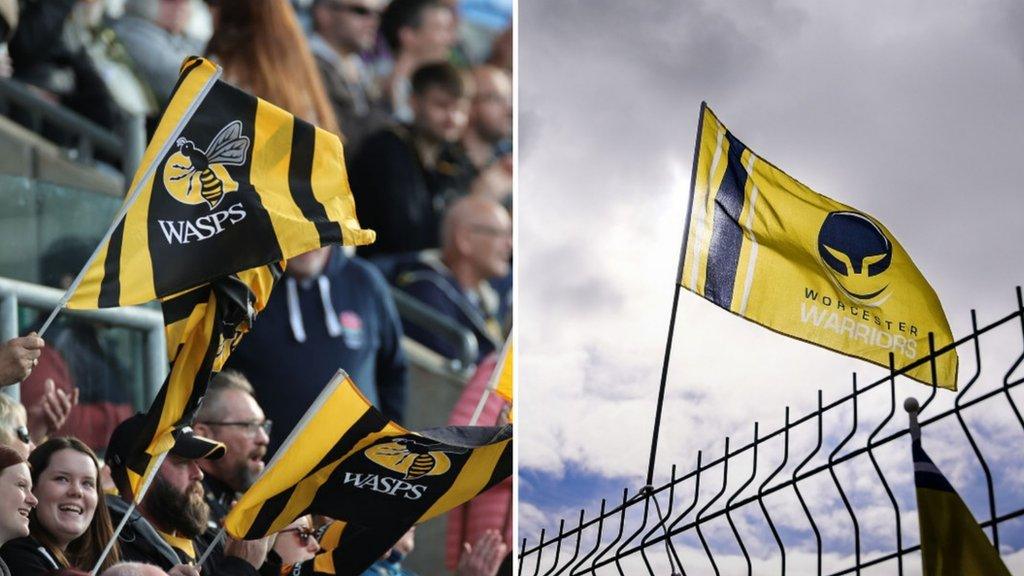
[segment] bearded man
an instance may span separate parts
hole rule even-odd
[[[193,565],[205,549],[198,539],[207,529],[211,510],[204,499],[203,474],[199,462],[205,460],[217,460],[225,455],[226,445],[194,434],[192,428],[185,428],[175,437],[175,443],[156,474],[151,485],[119,536],[122,559],[157,565],[173,576],[199,576],[199,568]],[[107,502],[115,525],[120,522],[134,497],[128,478],[126,465],[144,432],[145,416],[137,414],[119,425],[112,434],[105,457],[120,497],[109,496]],[[224,547],[223,557],[218,559],[216,570],[204,572],[228,576],[256,576],[266,557],[267,540],[239,541],[228,538]]]

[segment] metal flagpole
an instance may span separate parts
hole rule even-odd
[[[501,377],[504,364],[510,351],[512,340],[512,334],[510,333],[495,366],[489,382],[482,395],[468,424],[470,426],[475,426],[490,396],[497,387]]]
[[[649,492],[652,488],[661,419],[672,343],[680,293],[684,260],[686,253],[695,186],[695,182],[702,131],[704,114],[707,107],[706,102],[702,102],[698,122],[698,128],[694,150],[689,200],[680,255],[668,332],[662,369],[652,439],[648,471],[646,481],[645,490]]]
[[[222,73],[220,67],[216,67],[215,71],[202,88],[197,96],[190,104],[169,137],[165,141],[160,150],[149,165],[142,177],[138,179],[134,187],[129,191],[128,198],[115,217],[111,225],[102,238],[94,251],[64,294],[58,304],[52,311],[38,332],[38,336],[42,337],[45,332],[56,317],[65,306],[81,282],[85,274],[102,248],[109,240],[117,226],[122,220],[141,192],[144,185],[155,173],[159,160],[163,158],[174,144],[177,138],[187,123],[192,117]]]
[[[90,572],[91,575],[95,576],[103,562],[109,554],[114,544],[118,539],[120,533],[126,525],[137,505],[137,502],[141,502],[145,494],[150,487],[152,482],[159,470],[169,451],[169,450],[158,455],[155,464],[150,468],[150,472],[142,484],[138,495],[134,495],[131,504],[113,533],[109,541]]]
[[[322,407],[338,387],[347,377],[347,373],[343,370],[339,369],[305,413],[292,429],[288,436],[275,453],[273,457],[256,478],[253,482],[254,486],[262,477],[289,449],[299,434],[313,417]],[[222,525],[214,539],[196,562],[196,566],[202,567],[218,543],[225,538],[226,528]]]

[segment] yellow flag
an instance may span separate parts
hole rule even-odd
[[[70,308],[90,308],[135,305],[176,294],[224,276],[283,260],[329,244],[363,245],[374,241],[374,231],[359,228],[339,137],[300,120],[281,109],[217,79],[221,71],[208,60],[192,57],[184,61],[178,82],[134,178],[131,190],[139,190],[122,207],[123,214],[99,249],[67,303]]]
[[[283,263],[275,263],[222,278],[201,287],[165,299],[161,302],[164,317],[168,356],[172,366],[163,386],[146,414],[142,432],[136,440],[137,446],[124,466],[133,494],[138,496],[140,486],[158,460],[157,456],[174,446],[174,436],[181,428],[192,424],[212,377],[222,369],[230,354],[250,328],[257,314],[265,308],[274,285],[283,272]]]
[[[702,105],[694,170],[691,205],[678,281],[681,286],[740,316],[788,336],[887,367],[889,353],[893,353],[897,370],[928,355],[928,334],[933,332],[936,350],[954,341],[937,295],[893,235],[872,216],[818,194],[751,151],[724,126],[706,105]],[[936,359],[937,385],[956,390],[958,359],[954,349]],[[928,363],[910,370],[907,375],[922,382],[933,383]]]
[[[445,427],[413,433],[388,420],[367,401],[344,372],[339,372],[310,408],[259,478],[225,517],[225,530],[235,538],[257,539],[280,530],[302,515],[317,513],[337,520],[332,537],[325,540],[317,571],[329,574],[361,574],[412,526],[438,516],[467,501],[511,475],[512,466],[512,425],[501,427]]]
[[[509,341],[504,350],[497,369],[497,383],[495,389],[496,393],[508,402],[512,404],[513,391],[514,351],[510,334]]]
[[[988,539],[962,500],[922,448],[920,439],[915,439],[912,444],[923,570],[924,576],[1011,576],[995,548]]]

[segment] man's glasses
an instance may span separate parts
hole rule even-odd
[[[225,426],[238,427],[242,428],[244,432],[250,435],[256,435],[261,428],[269,437],[272,427],[273,422],[269,419],[261,421],[235,422],[200,422],[203,424],[214,426]]]
[[[309,543],[310,539],[317,540],[316,535],[316,531],[307,527],[297,527],[281,530],[280,533],[295,532],[300,544],[304,546]]]
[[[26,426],[16,426],[14,430],[19,440],[26,444],[28,444],[32,441],[28,430]]]
[[[478,233],[496,238],[511,238],[512,231],[510,229],[491,226],[474,224],[469,227],[472,232]]]

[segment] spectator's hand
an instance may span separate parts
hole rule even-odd
[[[273,546],[274,535],[256,540],[237,540],[229,536],[225,539],[224,548],[224,555],[237,557],[247,562],[256,569],[259,569],[264,563],[269,550]]]
[[[508,552],[507,547],[497,530],[487,530],[472,547],[469,543],[463,543],[463,551],[456,570],[456,576],[495,576]]]
[[[198,567],[181,564],[173,567],[167,572],[168,576],[200,576],[200,570]]]
[[[34,367],[38,363],[38,359],[45,344],[42,338],[39,338],[34,331],[26,336],[9,340],[0,346],[0,386],[5,386],[22,381],[29,375]]]
[[[77,405],[79,396],[79,389],[75,387],[70,395],[62,389],[56,388],[52,379],[46,379],[45,384],[45,391],[41,401],[43,418],[42,427],[30,431],[33,441],[38,445],[62,427],[66,421],[73,406]]]

